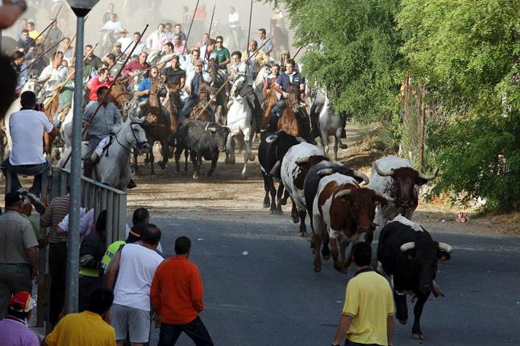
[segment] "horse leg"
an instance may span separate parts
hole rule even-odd
[[[165,168],[170,154],[169,151],[169,146],[168,141],[167,139],[163,139],[161,142],[161,149],[162,161],[158,163],[160,167],[163,171]]]
[[[283,183],[280,182],[278,187],[276,199],[276,205],[274,202],[274,197],[273,200],[274,208],[272,205],[272,211],[273,209],[275,210],[275,214],[280,215],[282,215],[283,211],[282,210],[282,205],[284,205],[282,200],[282,196],[284,193],[284,187]],[[272,177],[271,176],[271,181],[273,181]],[[273,184],[273,190],[274,188],[274,182]]]
[[[348,145],[343,143],[341,140],[341,137],[344,129],[346,125],[346,120],[344,120],[341,122],[341,126],[336,130],[335,136],[337,140],[339,148],[343,149],[347,149],[348,147]]]
[[[151,169],[151,175],[154,176],[155,176],[154,163],[155,159],[153,151],[153,144],[152,144],[150,149],[149,156],[149,161]]]
[[[305,221],[306,215],[307,214],[306,210],[303,210],[298,212],[300,220],[300,232],[302,237],[305,237],[307,232],[306,229]]]
[[[269,184],[268,183],[268,176],[262,170],[261,172],[264,183],[264,191],[265,193],[263,207],[266,208],[270,208],[271,205],[269,196],[270,188]]]
[[[188,170],[188,157],[190,154],[190,153],[186,148],[185,151],[185,167],[184,171],[187,172]]]
[[[242,171],[242,175],[245,179],[246,176],[247,170],[247,164],[249,160],[253,161],[254,160],[254,156],[252,153],[251,145],[251,141],[250,139],[246,141],[245,142],[246,148],[244,156],[244,167]]]
[[[134,171],[135,175],[139,175],[138,166],[138,155],[136,151],[134,151]]]
[[[228,164],[235,164],[235,139],[233,135],[229,135],[227,139],[226,148],[226,159],[225,163]]]
[[[328,157],[329,151],[329,147],[328,136],[326,132],[326,129],[321,129],[320,131],[322,146],[324,150],[326,156]]]

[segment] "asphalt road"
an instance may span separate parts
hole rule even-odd
[[[186,220],[170,218],[154,219],[163,232],[162,244],[167,255],[172,255],[176,236],[187,235],[193,240],[192,259],[199,267],[203,276],[206,309],[201,315],[216,345],[236,346],[241,345],[267,346],[298,345],[314,346],[329,345],[334,335],[343,303],[346,284],[354,272],[353,266],[347,275],[338,274],[329,262],[324,262],[322,272],[314,273],[312,269],[312,257],[308,240],[297,236],[297,227],[289,222],[286,216],[276,218],[280,222],[270,225],[241,222],[217,222],[205,220]],[[432,298],[426,303],[422,318],[422,330],[426,338],[422,341],[411,340],[411,308],[408,325],[404,326],[396,323],[394,345],[494,345],[520,345],[520,238],[497,238],[447,234],[434,234],[434,239],[451,244],[454,248],[451,260],[440,264],[437,282],[446,294],[445,298]],[[182,336],[177,345],[193,345],[187,337]],[[151,345],[156,345],[158,333],[154,331]],[[267,212],[265,218],[273,218]]]

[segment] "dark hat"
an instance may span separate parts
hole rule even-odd
[[[20,202],[24,201],[24,197],[20,192],[16,191],[12,191],[5,195],[5,203],[7,206],[11,206],[15,205]]]

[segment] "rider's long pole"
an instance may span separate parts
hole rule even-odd
[[[75,64],[75,78],[74,101],[72,132],[72,152],[70,178],[69,182],[70,188],[69,232],[67,250],[66,282],[65,311],[66,314],[76,312],[78,308],[79,280],[80,219],[81,183],[81,147],[82,103],[83,91],[82,84],[83,69],[84,21],[84,16],[77,16],[77,42]]]
[[[254,0],[251,0],[250,3],[250,14],[249,18],[248,35],[246,49],[246,50],[249,56],[249,45],[251,30],[252,19],[253,9],[253,4]]]
[[[208,32],[209,39],[211,39],[211,35],[213,23],[216,7],[216,0],[214,2],[210,24]],[[208,54],[208,50],[209,40],[205,47],[205,50],[203,60],[206,61],[207,59]]]
[[[188,32],[186,39],[186,43],[185,41],[183,52],[182,55],[184,55],[186,51],[188,45],[188,41],[190,37],[191,32],[193,24],[200,0],[197,0],[197,2],[195,8],[190,24]]]

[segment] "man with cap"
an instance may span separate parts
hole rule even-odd
[[[39,274],[38,265],[39,265],[37,248],[38,243],[33,230],[29,221],[20,215],[23,209],[23,205],[24,197],[20,192],[14,191],[8,193],[5,197],[5,213],[0,219],[0,319],[6,315],[8,308],[8,303],[11,296],[19,292],[32,290],[32,278],[38,279]]]
[[[0,334],[2,337],[2,346],[36,346],[40,345],[38,338],[35,333],[28,328],[27,323],[30,319],[34,308],[36,304],[30,293],[26,291],[21,291],[13,296],[9,301],[7,315],[3,320],[0,320]]]
[[[124,29],[119,30],[119,38],[116,43],[120,43],[123,51],[130,52],[129,46],[133,43],[132,38],[128,37],[127,38],[128,30],[123,28]]]

